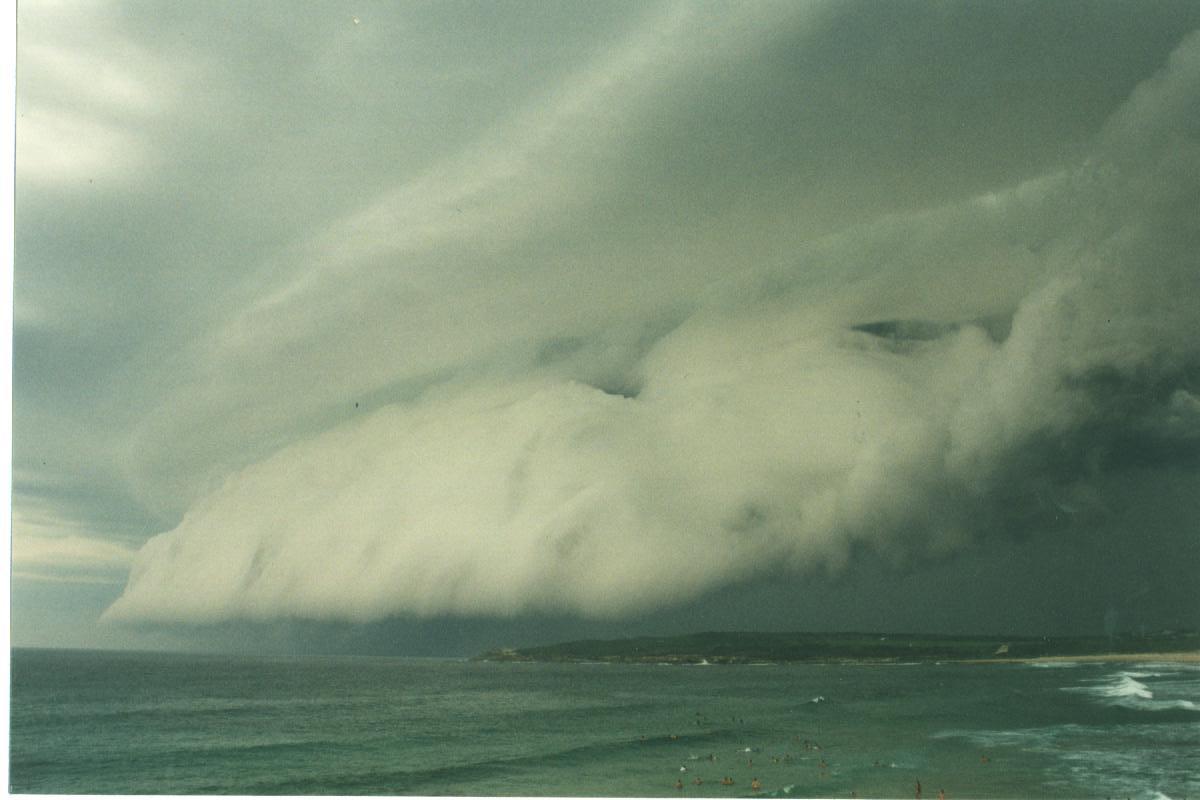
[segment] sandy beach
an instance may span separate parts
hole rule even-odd
[[[975,660],[970,663],[1057,663],[1110,662],[1114,663],[1127,662],[1200,663],[1200,651],[1190,651],[1188,652],[1142,653],[1114,653],[1071,656],[1067,655],[1029,658],[1000,658]]]

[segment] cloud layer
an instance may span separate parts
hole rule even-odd
[[[426,382],[404,403],[379,403],[235,471],[189,507],[178,527],[147,542],[108,618],[171,621],[304,617],[367,620],[399,614],[509,615],[559,611],[606,618],[684,601],[766,571],[843,565],[860,546],[901,557],[951,551],[1001,528],[1013,492],[1041,493],[1047,508],[1028,508],[1023,524],[1036,530],[1040,515],[1087,513],[1097,502],[1088,480],[1120,469],[1132,450],[1157,468],[1194,467],[1200,439],[1198,265],[1200,246],[1200,35],[1192,34],[1107,122],[1075,165],[928,210],[891,214],[797,246],[787,259],[745,258],[679,308],[663,302],[657,271],[635,290],[643,263],[576,284],[586,299],[570,306],[571,320],[555,323],[560,290],[552,273],[492,275],[463,266],[455,273],[481,286],[394,307],[401,338],[373,347],[349,329],[339,346],[383,352],[428,333],[426,370],[452,363],[444,348],[485,364]],[[267,334],[282,336],[319,295],[333,320],[359,306],[373,319],[375,299],[335,283],[384,260],[447,250],[429,237],[466,237],[515,224],[495,214],[542,213],[517,205],[471,204],[497,180],[543,204],[557,171],[463,166],[438,193],[418,179],[320,237],[323,265],[233,319],[214,356],[266,370],[283,351],[256,345]],[[555,136],[579,101],[568,98],[510,157],[552,159]],[[615,57],[609,72],[585,80],[599,109],[617,77],[657,62],[653,51],[642,59]],[[306,323],[287,345],[303,352],[328,329]],[[528,297],[545,297],[535,325],[512,315]],[[408,205],[429,213],[462,203],[461,214],[429,226]],[[479,349],[481,329],[506,331],[513,341]],[[318,404],[325,390],[312,384],[306,397]],[[454,327],[433,322],[442,315],[462,318]],[[337,374],[308,382],[341,385]]]
[[[130,575],[110,619],[188,622],[293,618],[329,631],[342,621],[493,618],[589,620],[595,630],[662,613],[697,622],[717,603],[819,609],[819,624],[889,627],[929,617],[911,604],[916,577],[946,565],[977,598],[936,612],[941,627],[971,628],[1019,569],[1027,586],[1062,581],[1010,614],[1057,631],[1104,614],[1090,607],[1057,620],[1054,605],[1142,591],[1143,573],[1122,568],[1144,538],[1148,575],[1200,570],[1194,494],[1200,494],[1200,360],[1197,356],[1198,128],[1200,6],[1193,3],[1046,5],[674,2],[362,4],[351,12],[268,1],[219,9],[109,0],[75,4],[30,0],[19,8],[14,371],[14,608],[55,607],[76,643]],[[1173,626],[1190,599],[1179,581],[1160,590],[1153,617]]]

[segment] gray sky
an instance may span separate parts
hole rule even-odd
[[[203,4],[29,1],[19,7],[14,325],[13,642],[19,645],[304,647],[458,653],[485,644],[608,633],[723,628],[1096,632],[1111,609],[1128,629],[1200,626],[1200,54],[1200,7],[1193,3],[450,3]]]

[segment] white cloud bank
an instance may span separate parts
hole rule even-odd
[[[297,616],[365,620],[396,614],[513,614],[541,610],[612,616],[697,597],[707,590],[772,569],[842,564],[854,545],[938,551],[959,546],[977,531],[977,517],[1024,448],[1113,420],[1114,405],[1103,386],[1168,387],[1162,399],[1119,410],[1122,426],[1148,426],[1163,418],[1158,434],[1195,438],[1195,399],[1179,378],[1200,363],[1197,246],[1200,242],[1200,34],[1180,45],[1163,73],[1142,85],[1102,131],[1086,164],[993,194],[922,214],[890,217],[819,242],[800,254],[796,268],[764,274],[750,267],[635,363],[640,390],[630,398],[549,374],[454,381],[403,405],[385,406],[241,469],[187,511],[178,527],[149,541],[137,556],[124,594],[105,615],[114,620],[199,621]]]

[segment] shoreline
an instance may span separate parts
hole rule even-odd
[[[1067,655],[1045,656],[1026,658],[1000,658],[974,659],[964,663],[993,664],[1007,663],[1022,664],[1055,663],[1111,663],[1134,662],[1191,663],[1200,663],[1200,651],[1184,651],[1180,652],[1118,653],[1095,654],[1071,656]]]
[[[739,660],[693,661],[687,660],[610,658],[593,660],[569,658],[544,659],[534,658],[501,658],[497,659],[479,658],[469,659],[487,663],[543,663],[599,665],[630,664],[652,666],[696,667],[701,666],[785,666],[796,664],[858,666],[902,666],[920,664],[965,664],[969,665],[1012,664],[1038,665],[1042,664],[1103,663],[1165,663],[1200,664],[1200,650],[1175,652],[1114,653],[1025,657],[953,658],[936,658],[909,660],[889,658],[831,658],[747,661]]]
[[[902,663],[1012,663],[1048,664],[1071,662],[1127,662],[1150,661],[1200,663],[1200,632],[1163,632],[1149,636],[1107,638],[1098,636],[1052,637],[1026,636],[840,633],[712,632],[606,640],[585,640],[522,648],[504,647],[473,657],[482,661],[641,663],[689,665],[776,664],[802,663],[879,665]]]

